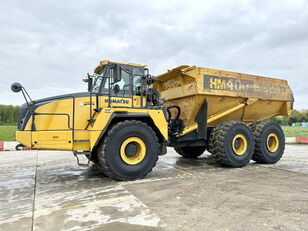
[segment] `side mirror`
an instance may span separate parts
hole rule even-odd
[[[82,79],[83,82],[88,83],[88,91],[90,92],[92,88],[93,80],[92,76],[88,73],[87,76]]]
[[[16,93],[20,92],[22,89],[22,85],[19,83],[13,83],[11,86],[11,90]]]
[[[121,67],[119,65],[115,65],[113,68],[113,74],[112,79],[113,77],[113,83],[119,82],[121,79]]]
[[[81,80],[86,83],[87,83],[89,78],[88,75],[87,77],[85,77]]]

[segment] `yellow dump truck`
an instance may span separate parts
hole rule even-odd
[[[197,158],[207,149],[218,163],[232,167],[243,167],[252,159],[259,163],[276,163],[284,153],[284,135],[279,125],[263,120],[272,116],[290,114],[294,99],[288,81],[193,66],[180,66],[156,77],[150,75],[147,67],[143,65],[106,61],[102,61],[95,69],[93,74],[86,77],[84,81],[88,83],[88,92],[83,92],[57,96],[33,101],[21,84],[17,83],[12,84],[11,89],[15,92],[22,92],[27,102],[21,106],[16,138],[22,145],[35,149],[64,150],[72,150],[80,165],[78,155],[84,155],[91,161],[100,166],[103,172],[109,176],[119,180],[131,180],[144,177],[150,172],[155,165],[159,155],[167,154],[167,146],[174,147],[175,151],[186,158]]]

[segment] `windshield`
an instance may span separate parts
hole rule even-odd
[[[106,78],[104,77],[106,66],[104,66],[99,73],[99,75],[95,75],[97,76],[93,79],[93,83],[92,87],[91,92],[95,93],[99,93],[100,91],[101,85],[104,80],[106,80]]]

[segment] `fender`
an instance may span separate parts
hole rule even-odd
[[[133,119],[140,120],[148,124],[156,133],[157,134],[160,141],[165,141],[169,138],[167,137],[166,136],[166,132],[162,132],[162,129],[158,126],[156,125],[151,116],[151,113],[129,113],[124,113],[114,112],[109,118],[106,124],[97,139],[94,145],[95,148],[99,143],[110,127],[114,123],[128,119]],[[165,114],[163,113],[164,114],[164,118],[165,118]]]

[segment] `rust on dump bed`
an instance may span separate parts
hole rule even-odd
[[[192,67],[184,65],[173,69],[155,78],[163,81],[154,83],[154,87],[161,93],[161,97],[165,99],[164,106],[175,105],[180,106],[182,112],[180,117],[184,122],[185,126],[189,126],[195,124],[194,120],[202,104],[207,100],[208,106],[208,112],[209,126],[214,126],[222,121],[235,120],[242,121],[248,124],[252,122],[265,119],[272,116],[281,115],[289,115],[292,110],[294,100],[292,92],[286,80],[277,79],[239,73],[199,67],[193,66]],[[231,112],[218,119],[210,119],[218,115],[222,115],[226,111]],[[237,107],[242,104],[244,107]],[[237,109],[232,112],[232,108]]]

